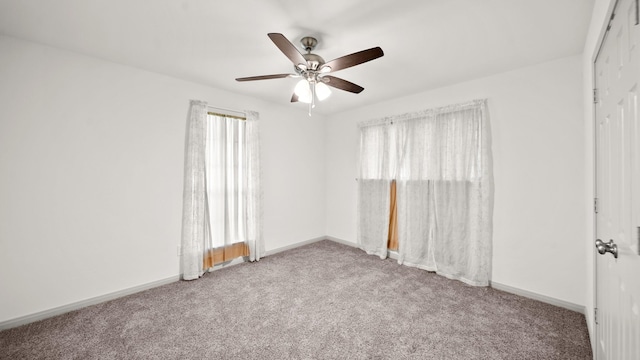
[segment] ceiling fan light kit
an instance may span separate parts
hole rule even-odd
[[[293,77],[303,77],[295,86],[290,102],[301,102],[309,104],[309,113],[311,117],[311,109],[315,107],[315,100],[322,101],[329,97],[331,93],[330,87],[354,93],[361,93],[365,88],[348,81],[327,74],[367,62],[385,55],[380,47],[376,47],[351,54],[326,62],[319,55],[311,53],[318,43],[316,38],[308,36],[301,39],[302,46],[306,54],[300,53],[292,43],[279,33],[268,33],[269,37],[285,56],[289,58],[294,65],[295,74],[280,74],[235,78],[239,82]]]
[[[312,103],[313,98],[313,94],[315,91],[315,96],[319,101],[323,101],[331,95],[331,91],[325,83],[321,82],[314,82],[302,79],[295,85],[294,92],[297,97],[297,101],[304,103]]]

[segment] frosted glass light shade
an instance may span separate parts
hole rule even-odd
[[[305,103],[311,103],[312,93],[311,91],[309,82],[307,80],[303,79],[298,82],[294,89],[294,93],[298,96],[298,101]]]
[[[331,92],[331,91],[327,85],[321,82],[317,82],[319,83],[316,83],[316,94],[317,98],[321,101],[324,100],[330,96]]]

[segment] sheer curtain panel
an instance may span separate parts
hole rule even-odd
[[[185,160],[183,202],[182,235],[181,247],[182,251],[181,263],[184,280],[198,279],[203,273],[203,257],[207,231],[206,210],[205,153],[205,141],[207,114],[207,102],[191,100],[187,121],[185,148]]]
[[[370,254],[377,255],[381,258],[386,258],[389,232],[390,202],[390,186],[394,175],[396,162],[394,156],[395,142],[392,135],[390,124],[384,121],[380,123],[365,123],[360,125],[360,160],[358,184],[358,213],[357,240],[360,248]]]
[[[471,285],[488,286],[491,273],[492,243],[493,184],[489,119],[485,100],[431,110],[396,122],[398,137],[403,149],[399,167],[397,189],[399,245],[398,253],[399,263],[434,271],[444,276],[462,281]]]
[[[257,112],[251,111],[245,111],[246,116],[247,158],[247,216],[247,230],[245,242],[249,248],[249,261],[258,261],[265,254],[264,243],[262,236],[263,230],[263,196],[261,184],[261,161],[260,154],[261,152],[259,124],[259,116]]]

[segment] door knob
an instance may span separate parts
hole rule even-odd
[[[607,252],[610,252],[617,260],[618,256],[618,250],[617,246],[612,239],[608,242],[606,243],[599,239],[597,239],[595,243],[597,249],[599,253],[603,255]]]

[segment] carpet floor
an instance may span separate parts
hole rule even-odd
[[[354,248],[328,241],[322,241],[263,258],[257,263],[244,263],[209,273],[197,281],[180,281],[19,327],[0,332],[0,359],[593,359],[583,314],[486,287],[474,287],[421,270],[399,265],[394,259],[381,260]]]

